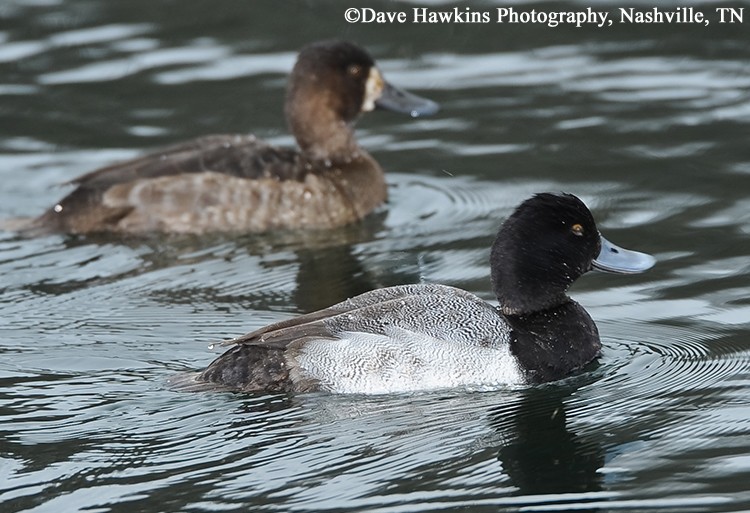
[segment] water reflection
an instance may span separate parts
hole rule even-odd
[[[602,490],[602,475],[598,472],[604,464],[604,450],[598,441],[578,434],[568,425],[565,401],[578,387],[553,384],[524,390],[510,421],[506,418],[507,412],[501,412],[503,418],[495,419],[499,429],[506,435],[508,441],[498,448],[498,458],[511,481],[519,490],[518,495],[531,497],[552,496],[538,499],[546,503],[550,502],[569,501],[568,494],[582,498],[582,494],[589,492],[598,492]]]

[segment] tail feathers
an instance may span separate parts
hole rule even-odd
[[[240,344],[230,349],[212,363],[195,379],[199,382],[210,383],[234,390],[253,392],[259,391],[272,392],[287,392],[293,390],[293,384],[290,378],[290,369],[282,350],[247,344]]]
[[[22,217],[18,218],[14,218],[0,219],[0,231],[11,232],[19,232],[24,233],[33,232],[36,228],[34,221],[36,219],[29,217]]]

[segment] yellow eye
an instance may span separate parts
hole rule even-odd
[[[359,76],[362,72],[362,67],[358,65],[350,65],[347,69],[348,74],[354,77],[355,77]]]
[[[571,229],[572,233],[576,235],[577,236],[583,236],[584,232],[583,226],[577,223],[573,225],[572,224]]]

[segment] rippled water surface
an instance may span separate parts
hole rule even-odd
[[[390,203],[362,224],[328,233],[131,239],[51,236],[28,240],[0,231],[0,508],[4,512],[28,511],[621,511],[750,511],[750,152],[750,18],[743,25],[718,25],[714,7],[745,5],[738,2],[702,4],[712,25],[615,26],[608,29],[511,25],[348,25],[343,18],[346,2],[2,0],[0,14],[0,219],[37,215],[70,189],[62,184],[81,173],[166,144],[209,133],[251,132],[279,144],[292,144],[281,115],[285,78],[299,46],[317,39],[345,36],[367,46],[391,81],[442,103],[440,115],[415,121],[380,111],[360,120],[358,137],[388,172]],[[636,276],[586,275],[571,291],[600,327],[605,351],[597,367],[563,381],[542,386],[483,393],[449,391],[403,396],[356,397],[313,394],[288,397],[175,392],[166,381],[177,373],[202,368],[219,354],[209,344],[379,286],[423,281],[452,284],[492,300],[486,260],[495,229],[521,199],[541,190],[565,190],[581,196],[592,209],[604,234],[616,243],[655,254],[660,262],[651,272]],[[617,4],[515,3],[517,9],[616,9]],[[420,3],[368,2],[372,8],[408,11]],[[450,10],[455,4],[430,2],[430,9]]]

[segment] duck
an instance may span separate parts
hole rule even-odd
[[[274,323],[224,343],[232,347],[191,378],[198,384],[243,392],[388,394],[461,387],[478,390],[517,385],[530,385],[558,380],[584,368],[601,354],[601,344],[597,326],[583,307],[568,296],[568,287],[591,269],[615,273],[641,273],[655,265],[654,256],[618,247],[601,236],[591,212],[577,196],[565,193],[539,193],[521,203],[500,227],[490,251],[491,284],[499,305],[493,305],[465,290],[446,285],[425,283],[402,285],[372,290],[321,310]]]
[[[76,234],[110,232],[134,234],[152,232],[170,233],[243,232],[256,233],[277,230],[325,230],[359,221],[386,201],[387,193],[384,172],[375,160],[357,144],[353,126],[362,113],[382,109],[408,114],[413,117],[435,114],[439,108],[436,103],[398,88],[386,81],[369,52],[350,41],[332,40],[311,43],[301,49],[289,79],[285,104],[285,117],[299,148],[282,148],[271,145],[251,135],[237,134],[208,135],[84,174],[70,182],[77,188],[30,223],[30,230]]]

